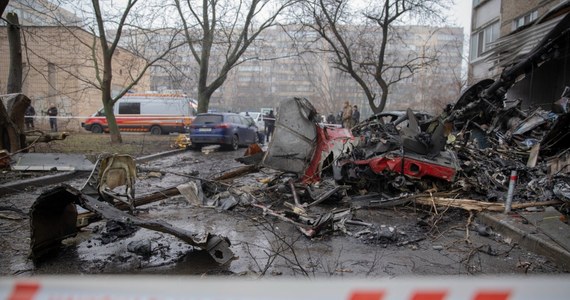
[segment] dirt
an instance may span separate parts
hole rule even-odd
[[[208,232],[225,236],[231,241],[235,259],[224,265],[217,265],[206,252],[192,247],[172,236],[141,228],[132,234],[104,244],[105,221],[101,220],[84,227],[76,237],[65,240],[59,252],[40,264],[35,264],[28,259],[30,231],[27,216],[13,211],[10,218],[0,218],[0,275],[79,274],[177,274],[234,276],[371,277],[418,275],[497,274],[528,274],[559,273],[564,272],[548,259],[528,251],[513,243],[507,238],[494,233],[484,237],[466,229],[467,214],[457,210],[447,210],[436,213],[429,208],[410,205],[387,209],[354,210],[354,217],[373,226],[346,225],[346,231],[328,232],[308,239],[294,226],[264,214],[260,209],[246,205],[226,211],[215,208],[195,207],[179,195],[138,208],[138,217],[164,221],[193,232]],[[222,151],[206,154],[195,151],[186,151],[176,155],[151,161],[138,166],[140,170],[160,170],[160,176],[149,177],[147,172],[139,171],[136,187],[138,196],[187,182],[196,177],[207,178],[241,166],[234,159],[244,154],[241,148],[237,151]],[[275,177],[276,171],[262,169],[229,183],[232,188],[253,191],[264,189],[266,179]],[[26,213],[39,194],[53,185],[15,194],[0,196],[0,203]],[[311,208],[312,213],[327,212],[335,208],[345,207],[349,204],[338,200]],[[150,254],[130,252],[129,245],[150,243]],[[87,180],[85,175],[66,182],[77,189]],[[271,202],[275,210],[284,202],[293,200],[284,194],[282,199]],[[261,192],[255,195],[262,202],[266,200]]]
[[[174,143],[178,135],[177,134],[165,135],[151,135],[147,133],[121,133],[123,143],[111,143],[110,134],[76,133],[72,133],[66,139],[53,141],[49,143],[40,143],[31,148],[30,152],[45,153],[79,153],[89,155],[95,155],[106,152],[109,153],[118,153],[129,154],[135,157],[143,156],[170,150],[174,148]]]

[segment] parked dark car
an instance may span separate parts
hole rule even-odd
[[[237,150],[239,146],[246,146],[258,142],[258,129],[253,119],[233,113],[202,113],[197,115],[190,126],[189,134],[193,148],[201,148],[203,145],[218,144],[222,145],[229,149]]]

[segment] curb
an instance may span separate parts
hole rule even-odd
[[[492,227],[495,231],[511,238],[520,245],[531,251],[549,258],[558,264],[567,271],[570,271],[570,252],[569,252],[557,245],[549,238],[543,235],[530,230],[528,229],[537,229],[532,225],[522,224],[522,222],[517,222],[517,220],[508,215],[484,212],[478,214],[478,218],[484,223]],[[525,226],[529,228],[524,228]]]
[[[70,171],[52,175],[48,175],[35,178],[22,180],[0,185],[0,195],[5,195],[22,192],[28,187],[41,187],[52,184],[57,184],[75,177],[79,176],[84,173],[87,174],[90,172],[84,171]],[[177,149],[175,150],[167,151],[137,158],[134,161],[138,163],[143,163],[164,157],[181,153],[187,150],[185,149]]]

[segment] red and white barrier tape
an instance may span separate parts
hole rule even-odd
[[[569,276],[543,277],[430,277],[426,278],[322,280],[308,279],[303,280],[295,279],[260,280],[228,279],[200,279],[196,277],[110,276],[111,277],[93,276],[72,277],[15,278],[0,278],[0,299],[19,300],[44,299],[57,300],[89,300],[164,299],[219,300],[273,299],[348,300],[452,300],[456,299],[467,300],[513,300],[536,299],[568,299],[570,293]]]

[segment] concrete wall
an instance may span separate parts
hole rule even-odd
[[[480,4],[474,8],[474,12],[472,16],[472,32],[477,30],[482,27],[495,20],[497,16],[500,16],[501,4],[501,0],[488,0],[490,1],[485,1]]]

